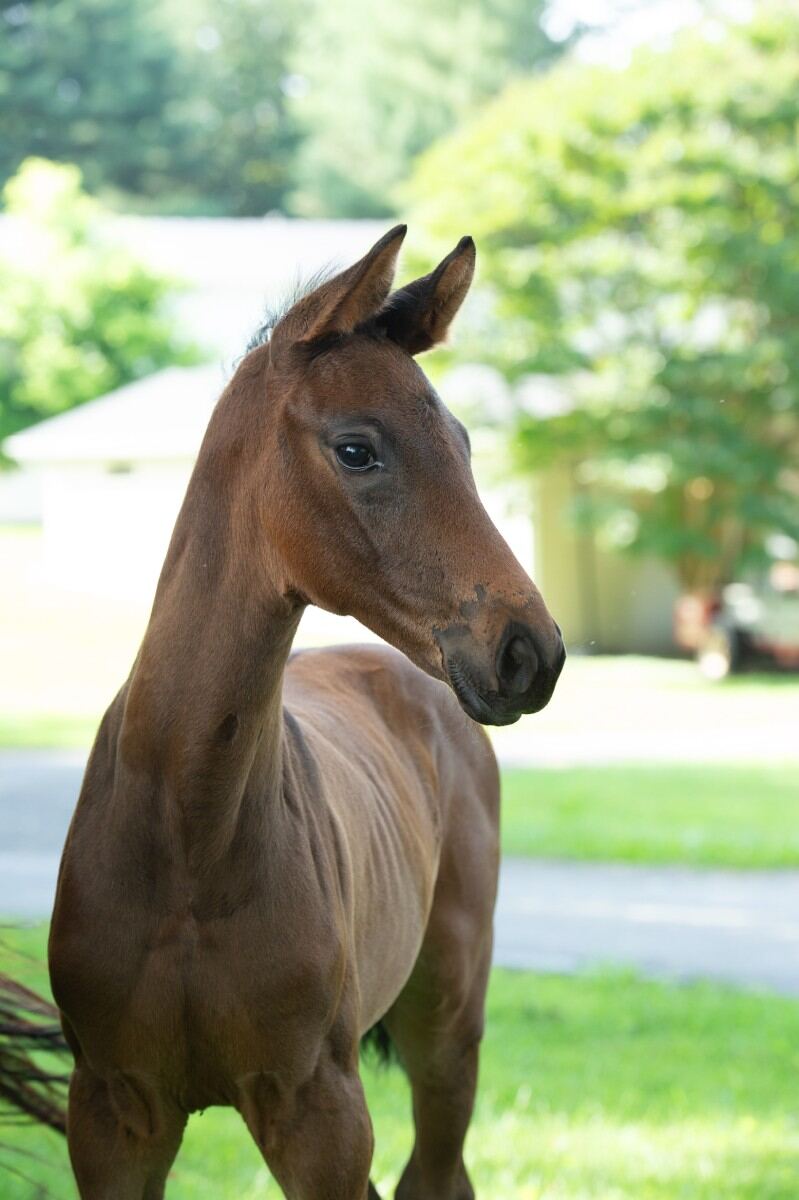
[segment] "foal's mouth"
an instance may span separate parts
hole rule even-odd
[[[513,616],[504,618],[502,632],[495,643],[493,637],[477,636],[468,623],[432,630],[438,646],[443,673],[463,709],[470,718],[484,725],[505,726],[516,722],[522,715],[536,713],[549,703],[565,660],[565,651],[559,629],[553,622],[541,631]]]
[[[509,709],[497,692],[481,693],[467,665],[462,658],[454,657],[445,662],[449,683],[465,713],[473,720],[484,725],[503,726],[515,723],[523,715],[521,710]]]

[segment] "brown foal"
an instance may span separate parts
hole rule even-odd
[[[63,854],[50,941],[51,982],[74,1059],[67,1138],[82,1200],[158,1200],[191,1112],[216,1104],[236,1107],[289,1200],[367,1200],[373,1135],[358,1071],[360,1038],[380,1020],[410,1078],[416,1134],[397,1194],[403,1200],[467,1200],[474,1195],[461,1157],[475,1092],[498,865],[498,771],[482,723],[504,724],[547,704],[564,660],[561,637],[539,594],[489,519],[474,488],[466,432],[444,407],[412,356],[442,340],[472,281],[475,245],[465,237],[435,271],[394,293],[390,289],[404,226],[387,233],[361,261],[296,302],[264,342],[246,355],[214,411],[172,538],[145,637],[131,674],[101,722]],[[347,647],[288,655],[305,605],[354,615],[397,648]]]

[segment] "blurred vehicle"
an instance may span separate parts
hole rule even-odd
[[[786,669],[799,669],[799,563],[773,562],[767,571],[746,581],[731,583],[717,592],[691,593],[681,596],[675,606],[674,630],[675,640],[680,647],[695,654],[701,672],[708,679],[719,680],[756,662],[767,663]]]

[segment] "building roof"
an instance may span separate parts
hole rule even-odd
[[[46,420],[7,439],[3,445],[9,456],[25,465],[78,463],[194,460],[212,411],[226,382],[224,374],[219,365],[184,368],[169,368],[127,385],[95,400]]]
[[[297,284],[326,267],[344,268],[363,255],[392,222],[388,221],[306,220],[272,216],[261,219],[226,219],[129,217],[119,218],[115,232],[139,261],[184,283],[186,289],[175,298],[174,306],[180,326],[204,351],[231,359],[241,355],[253,330],[261,324],[266,309],[296,288]]]
[[[9,456],[23,464],[194,459],[216,399],[253,331],[261,324],[266,310],[304,279],[327,266],[346,266],[364,254],[391,222],[362,220],[307,220],[273,216],[256,219],[121,216],[109,219],[109,234],[140,261],[184,286],[173,302],[177,323],[182,332],[222,366],[167,369],[5,439],[4,447]],[[0,254],[25,257],[25,238],[31,235],[24,222],[0,214]]]
[[[184,288],[171,301],[180,330],[208,354],[231,361],[242,353],[253,330],[261,323],[266,307],[273,304],[302,281],[327,266],[344,267],[360,258],[390,225],[391,220],[304,220],[275,215],[262,218],[209,218],[124,216],[108,217],[108,236],[149,268],[173,279]],[[0,215],[0,254],[26,260],[26,242],[33,235],[28,225],[13,216]]]

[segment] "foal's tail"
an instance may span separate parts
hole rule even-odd
[[[56,1008],[49,1002],[7,976],[0,974],[0,1122],[6,1124],[28,1120],[45,1125],[63,1134],[66,1130],[66,1093],[69,1075],[67,1065],[71,1057],[62,1033]]]
[[[364,1057],[374,1057],[383,1066],[387,1066],[400,1061],[395,1047],[382,1020],[378,1020],[361,1039],[361,1052]]]

